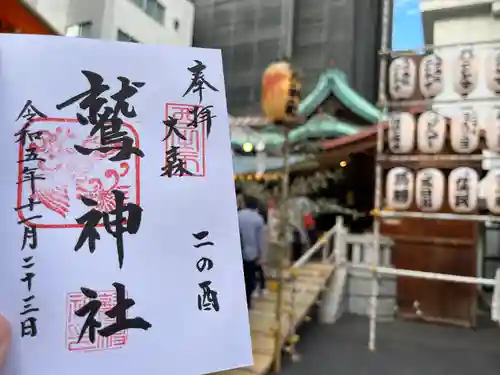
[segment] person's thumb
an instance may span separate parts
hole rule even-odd
[[[5,317],[0,314],[0,370],[3,365],[7,355],[11,342],[11,329],[10,325]]]

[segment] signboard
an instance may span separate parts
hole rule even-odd
[[[12,350],[3,375],[103,374],[200,374],[251,365],[252,357],[245,297],[222,63],[220,51],[168,46],[106,42],[87,39],[14,35],[0,35],[0,110],[3,162],[0,189],[2,251],[0,257],[0,310],[12,324],[14,337]]]

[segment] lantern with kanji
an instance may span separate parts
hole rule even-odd
[[[435,54],[425,56],[420,63],[419,76],[420,90],[422,94],[425,98],[434,98],[442,92],[443,88],[443,59],[439,56]]]
[[[444,145],[446,137],[446,122],[445,117],[434,111],[426,111],[419,116],[417,124],[417,138],[418,148],[421,152],[428,153],[437,153],[441,151]]]
[[[435,168],[425,168],[417,172],[415,185],[416,193],[416,206],[423,211],[432,212],[438,211],[441,207],[443,203],[445,180],[443,172]]]
[[[453,116],[451,124],[451,129],[450,133],[451,143],[453,150],[459,153],[471,153],[479,147],[479,129],[480,129],[478,116],[476,111],[472,108],[462,108],[457,115]]]
[[[414,177],[411,171],[404,167],[397,167],[390,170],[387,175],[386,182],[386,200],[388,209],[399,210],[406,210],[411,206],[414,189]]]
[[[262,108],[265,115],[270,122],[277,123],[291,123],[296,119],[298,107],[300,102],[301,84],[299,74],[295,71],[290,63],[286,61],[280,61],[272,64],[264,71],[262,81]]]
[[[449,205],[452,210],[459,213],[466,213],[474,211],[476,209],[478,201],[478,195],[479,177],[477,171],[469,167],[460,167],[451,171],[451,172],[448,178],[448,193]]]
[[[482,181],[484,196],[488,210],[494,214],[500,214],[500,169],[491,169]]]
[[[494,106],[490,111],[488,115],[487,120],[485,124],[485,135],[487,148],[491,151],[496,152],[500,152],[500,106]]]
[[[494,49],[489,55],[486,60],[486,68],[485,73],[487,85],[490,90],[495,94],[500,95],[500,49]]]
[[[388,137],[388,142],[389,150],[394,153],[408,153],[413,150],[415,141],[415,119],[412,114],[405,112],[395,112],[390,114],[389,118]]]
[[[477,86],[479,70],[478,67],[478,59],[473,48],[463,48],[460,52],[457,59],[454,62],[454,88],[457,93],[463,97],[466,97],[474,91]]]
[[[393,99],[399,100],[404,99],[409,99],[414,94],[416,86],[416,79],[417,71],[415,62],[411,57],[401,56],[392,61],[389,68],[389,87],[388,87],[390,95]]]

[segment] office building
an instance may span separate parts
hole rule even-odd
[[[285,56],[290,57],[293,63],[302,70],[304,78],[304,94],[308,93],[315,85],[320,74],[334,61],[335,65],[348,75],[351,86],[372,103],[376,102],[378,75],[378,51],[380,43],[381,25],[381,0],[194,0],[196,8],[194,46],[220,48],[223,52],[228,101],[231,115],[239,116],[260,114],[260,97],[261,75],[266,66],[275,59]]]
[[[496,0],[420,0],[420,8],[422,15],[424,26],[424,34],[426,44],[442,45],[460,43],[471,43],[492,40],[498,40],[500,35],[500,1]]]
[[[63,35],[145,43],[152,43],[189,46],[192,42],[194,15],[194,6],[189,0],[21,0],[49,21]]]
[[[426,44],[441,45],[461,43],[472,43],[485,41],[498,40],[500,35],[500,1],[496,0],[420,0],[420,9],[422,13],[424,28],[424,35]]]

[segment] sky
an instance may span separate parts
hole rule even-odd
[[[405,50],[420,47],[424,45],[421,13],[420,14],[419,6],[420,0],[395,0],[394,8],[393,29],[393,39],[392,50]]]

